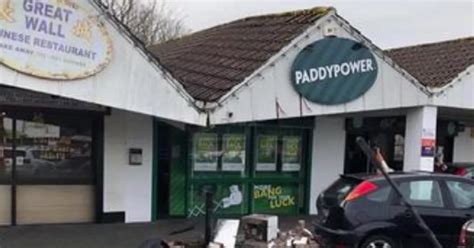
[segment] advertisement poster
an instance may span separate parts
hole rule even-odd
[[[282,161],[283,165],[282,166],[282,171],[292,172],[301,170],[301,137],[299,136],[286,136],[284,137],[283,138],[283,148]]]
[[[254,185],[253,192],[254,212],[263,213],[274,213],[291,214],[297,213],[298,205],[298,187],[290,185],[279,185],[268,184],[264,185]]]
[[[436,130],[432,128],[423,128],[422,132],[421,149],[421,156],[424,157],[434,157],[436,148]]]
[[[239,184],[224,184],[222,185],[213,185],[215,191],[213,201],[214,209],[213,207],[213,212],[217,214],[236,214],[240,215],[246,213],[248,208],[246,199],[249,196],[245,194],[245,187]],[[205,195],[202,193],[204,185],[193,185],[189,200],[190,206],[188,210],[188,217],[195,217],[205,215]]]
[[[245,144],[246,139],[244,134],[224,134],[223,137],[223,151],[224,151],[222,159],[222,171],[245,171]]]
[[[273,135],[259,135],[257,142],[257,158],[256,171],[276,171],[277,157],[277,136]]]
[[[198,133],[194,135],[193,143],[193,157],[194,171],[217,171],[218,164],[217,153],[217,134],[207,133]]]
[[[435,153],[436,146],[436,142],[435,139],[429,138],[423,138],[422,141],[422,149],[421,153],[422,157],[434,157]]]

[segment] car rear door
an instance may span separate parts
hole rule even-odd
[[[441,190],[440,182],[432,178],[421,178],[419,179],[399,180],[399,187],[406,200],[413,206],[444,247],[451,247],[451,240],[449,223],[452,216],[451,210],[446,207],[446,201]],[[390,212],[392,220],[399,228],[399,230],[403,230],[408,237],[407,244],[410,247],[433,247],[426,233],[416,223],[414,217],[410,212],[407,207],[402,205],[399,198],[395,196]]]
[[[453,178],[449,178],[444,181],[444,186],[446,190],[448,197],[448,205],[452,210],[452,216],[450,224],[450,231],[452,242],[455,243],[459,239],[459,235],[462,227],[465,223],[474,217],[474,181],[470,180],[459,179]]]

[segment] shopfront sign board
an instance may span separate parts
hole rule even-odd
[[[42,78],[60,80],[70,80],[88,77],[97,73],[104,69],[110,63],[113,48],[111,39],[103,23],[99,20],[100,16],[86,8],[86,1],[60,0],[0,0],[0,63],[17,71],[30,75]]]
[[[368,48],[360,43],[346,38],[329,37],[317,41],[305,47],[297,56],[293,63],[291,70],[291,81],[293,86],[296,91],[309,101],[325,105],[335,105],[349,102],[358,98],[368,91],[375,83],[379,69],[376,59]]]

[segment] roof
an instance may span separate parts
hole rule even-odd
[[[294,39],[332,9],[325,7],[317,7],[311,9],[275,14],[250,17],[238,20],[195,33],[178,39],[149,47],[149,49],[172,74],[178,80],[182,83],[186,91],[195,99],[209,102],[216,101],[249,76]]]
[[[464,38],[440,42],[405,47],[387,50],[387,55],[424,85],[430,87],[442,87],[448,84],[462,72],[466,70],[469,66],[474,65],[474,37]]]

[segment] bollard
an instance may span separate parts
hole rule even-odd
[[[211,241],[211,236],[213,231],[212,224],[213,204],[213,193],[212,186],[207,186],[203,188],[203,190],[205,194],[205,210],[206,208],[205,215],[205,239],[206,247]]]

